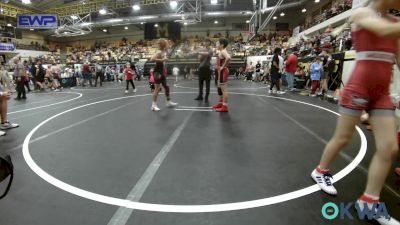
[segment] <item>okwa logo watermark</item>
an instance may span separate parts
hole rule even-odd
[[[372,208],[368,207],[367,203],[361,204],[352,202],[348,203],[341,203],[338,205],[332,202],[327,202],[329,203],[324,204],[321,211],[324,218],[328,220],[333,220],[339,217],[339,219],[343,220],[347,219],[354,220],[353,214],[357,213],[358,219],[361,220],[367,220],[365,219],[371,220],[381,218],[390,219],[385,203],[373,204]]]

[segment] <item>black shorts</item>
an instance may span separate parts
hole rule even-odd
[[[163,75],[164,74],[157,71],[154,71],[154,80],[155,82],[153,83],[158,84],[163,84],[161,83],[166,82],[166,77]]]
[[[204,80],[211,80],[211,69],[207,67],[200,67],[199,70],[199,79]]]

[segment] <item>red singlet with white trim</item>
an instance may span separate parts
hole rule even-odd
[[[393,66],[397,51],[398,39],[394,38],[382,38],[367,30],[363,29],[352,32],[353,43],[357,52],[355,68],[341,95],[340,105],[343,107],[354,110],[394,110],[395,108],[389,94],[389,87],[391,82]]]
[[[227,67],[223,68],[223,71],[221,75],[221,67],[225,62],[226,59],[225,59],[221,53],[218,55],[217,62],[218,76],[218,80],[220,84],[226,84],[228,82],[229,74],[229,69]]]

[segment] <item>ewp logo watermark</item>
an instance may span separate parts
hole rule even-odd
[[[347,219],[354,220],[354,216],[351,212],[351,209],[355,209],[359,220],[367,220],[365,219],[371,220],[380,218],[384,218],[388,220],[390,219],[385,203],[378,203],[380,204],[374,203],[372,208],[368,207],[367,203],[361,204],[352,202],[348,203],[341,203],[338,205],[332,202],[327,202],[329,203],[324,204],[321,211],[324,218],[328,220],[333,220],[339,217],[339,219],[343,220]]]

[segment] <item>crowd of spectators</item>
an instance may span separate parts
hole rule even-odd
[[[300,32],[301,32],[318,24],[333,17],[342,13],[352,8],[353,0],[337,0],[332,2],[326,9],[321,10],[321,14],[318,15],[311,19],[313,20],[306,21],[306,23],[300,26]]]

